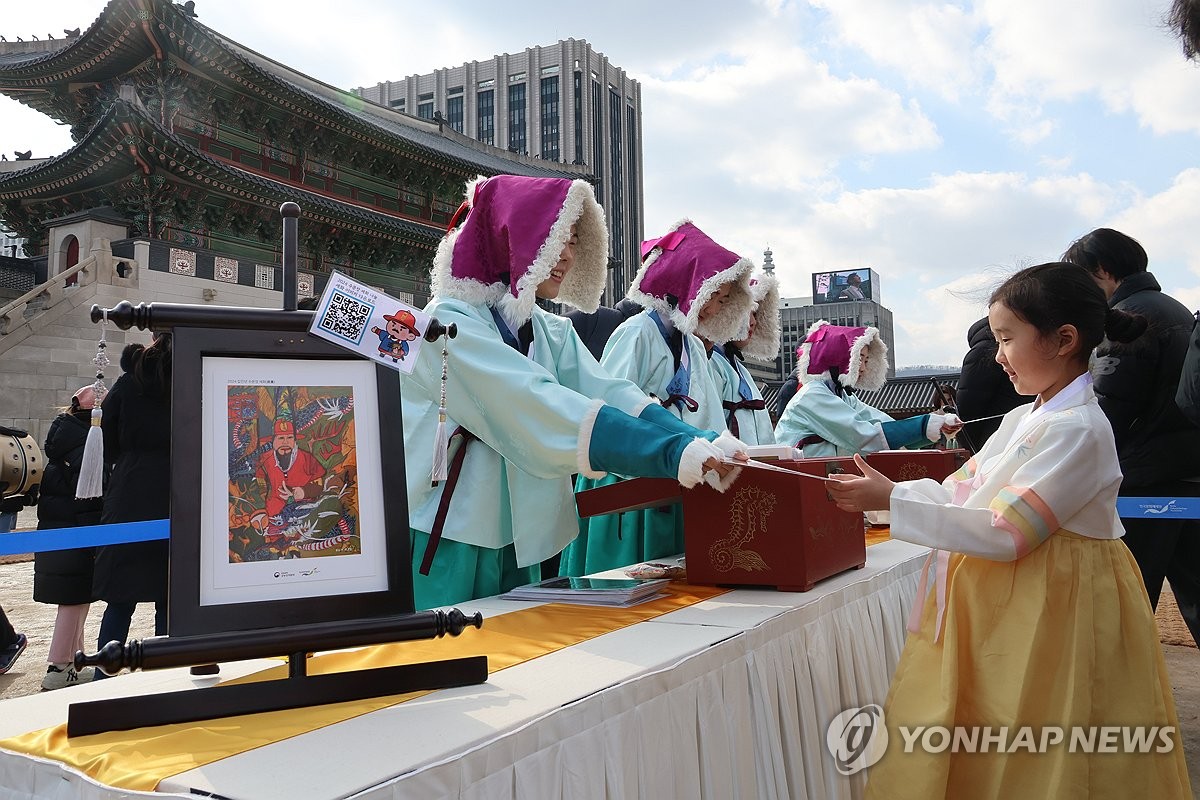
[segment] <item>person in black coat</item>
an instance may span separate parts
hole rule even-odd
[[[574,310],[564,314],[571,322],[578,336],[598,362],[602,356],[606,343],[618,326],[627,319],[644,310],[640,304],[626,298],[620,301],[616,306],[611,308],[602,306],[590,313]]]
[[[963,361],[955,396],[958,416],[965,422],[1003,414],[1032,400],[1018,394],[1005,371],[996,361],[997,345],[990,328],[988,317],[985,316],[971,325],[967,335],[969,349]],[[966,425],[956,438],[973,452],[977,452],[1000,425],[1001,418]]]
[[[125,347],[121,359],[122,373],[102,403],[102,423],[105,461],[111,465],[111,474],[103,496],[102,524],[164,519],[169,517],[171,454],[170,440],[171,334],[158,333],[149,348],[134,343]],[[166,610],[169,548],[166,539],[101,547],[97,552],[94,579],[95,596],[108,604],[100,626],[97,646],[102,647],[110,641],[125,641],[137,602],[155,602],[155,634],[166,634]]]
[[[777,401],[777,406],[775,416],[776,420],[782,418],[784,412],[791,400],[799,390],[799,367],[795,367],[792,371],[781,385]]]
[[[90,667],[79,675],[71,662],[75,652],[82,649],[85,623],[92,600],[94,553],[93,547],[39,552],[34,555],[33,600],[58,606],[54,631],[49,647],[47,672],[41,685],[44,690],[56,689],[91,679],[94,672]],[[100,522],[102,498],[75,499],[95,393],[91,385],[79,388],[72,397],[70,407],[52,421],[44,446],[46,462],[41,484],[37,508],[39,530],[95,525]]]
[[[1071,244],[1062,260],[1084,266],[1107,295],[1110,308],[1144,316],[1150,324],[1145,334],[1127,345],[1104,340],[1094,352],[1092,370],[1098,400],[1112,426],[1123,477],[1120,496],[1164,498],[1200,497],[1200,429],[1183,415],[1176,403],[1178,385],[1195,320],[1190,310],[1163,292],[1153,274],[1147,271],[1148,257],[1139,242],[1118,231],[1100,227]],[[1125,542],[1138,562],[1152,607],[1156,607],[1164,579],[1169,581],[1182,615],[1195,640],[1200,644],[1200,520],[1183,519],[1168,512],[1154,516],[1122,517]]]
[[[1197,321],[1194,326],[1187,353],[1184,360],[1176,396],[1176,403],[1182,412],[1193,424],[1200,425],[1200,311],[1195,316]]]

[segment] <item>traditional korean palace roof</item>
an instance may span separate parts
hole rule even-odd
[[[96,114],[92,106],[101,100],[89,86],[134,71],[149,59],[183,64],[216,83],[227,85],[260,103],[327,125],[338,133],[411,156],[433,158],[439,166],[447,163],[472,176],[478,173],[586,177],[585,168],[522,156],[473,141],[435,122],[402,114],[321,82],[232,41],[185,13],[181,6],[166,0],[111,0],[94,23],[79,36],[52,53],[0,53],[0,91],[58,120],[87,130]],[[174,112],[169,100],[165,109],[158,109],[161,118]],[[183,76],[171,75],[176,83]]]
[[[43,244],[42,222],[95,206],[112,206],[131,220],[131,234],[269,259],[279,240],[278,206],[289,199],[302,205],[301,256],[330,267],[423,274],[467,181],[478,175],[511,174],[592,179],[587,167],[534,159],[479,143],[435,121],[407,116],[316,80],[232,41],[199,22],[186,7],[163,0],[110,0],[93,24],[77,36],[36,45],[0,44],[0,91],[70,126],[76,145],[62,155],[0,175],[0,216],[37,249]]]
[[[47,193],[64,192],[86,195],[130,178],[131,172],[141,172],[130,180],[145,183],[152,194],[141,193],[124,204],[145,214],[168,213],[173,217],[186,217],[189,211],[175,208],[175,204],[200,203],[205,193],[214,192],[239,198],[244,202],[275,210],[286,199],[301,204],[305,219],[328,224],[356,233],[434,246],[441,235],[440,229],[349,204],[234,167],[213,158],[176,139],[138,106],[121,100],[114,102],[91,130],[70,151],[30,168],[0,175],[0,202],[45,197]],[[172,198],[156,203],[152,195],[154,179],[166,171],[174,180],[197,191],[176,191]]]
[[[960,373],[945,373],[898,377],[890,378],[879,390],[870,392],[860,391],[855,395],[859,400],[898,419],[934,412],[942,404],[934,402],[935,385],[949,386],[952,390],[956,389]]]

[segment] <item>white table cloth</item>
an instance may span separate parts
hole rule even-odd
[[[491,674],[486,684],[441,691],[169,777],[151,795],[106,787],[60,764],[0,749],[0,800],[215,796],[240,800],[315,798],[534,800],[610,798],[814,799],[861,797],[866,775],[839,776],[824,743],[827,724],[842,709],[883,702],[905,638],[905,623],[927,548],[890,540],[868,548],[867,567],[830,578],[805,594],[741,589]],[[200,683],[184,669],[134,674],[72,689],[0,702],[0,739],[63,722],[70,701],[180,689]],[[490,598],[459,605],[491,616],[531,605]],[[260,660],[223,665],[221,679],[256,671],[278,662]]]

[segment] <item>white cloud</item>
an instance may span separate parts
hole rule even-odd
[[[1039,107],[1049,101],[1070,101],[1085,96],[1097,96],[1111,112],[1133,112],[1141,124],[1156,132],[1200,131],[1200,78],[1194,66],[1183,60],[1176,41],[1162,22],[1169,3],[1164,0],[1094,0],[1088,3],[1048,3],[1041,0],[981,0],[978,7],[989,28],[986,47],[980,52],[990,59],[995,77],[989,108],[1000,118],[1028,127],[1014,111]]]
[[[538,0],[502,7],[448,0],[444,3],[293,0],[281,26],[277,4],[206,1],[196,5],[202,24],[322,81],[348,89],[569,38],[585,39],[642,82],[646,233],[652,236],[683,215],[691,217],[718,241],[758,262],[769,243],[786,295],[808,295],[811,271],[870,265],[880,274],[884,302],[895,313],[898,363],[960,363],[966,325],[984,313],[979,295],[1016,267],[1057,258],[1072,239],[1101,224],[1124,230],[1144,242],[1163,287],[1191,306],[1200,306],[1200,246],[1192,241],[1192,212],[1200,203],[1200,169],[1193,169],[1200,127],[1200,70],[1184,61],[1174,38],[1158,23],[1170,0],[1099,0],[1085,5],[1028,0],[937,2],[917,0],[732,0],[722,3],[611,1],[598,16],[594,6]],[[104,0],[57,0],[6,6],[0,32],[12,36],[89,25]],[[32,149],[50,156],[69,146],[66,130],[0,97],[0,151]],[[1124,154],[1153,154],[1154,176],[1125,168]],[[1114,139],[1111,160],[1078,145]]]
[[[645,117],[645,137],[682,164],[710,164],[735,182],[803,189],[827,177],[843,160],[862,156],[935,148],[940,141],[934,125],[915,102],[909,102],[872,79],[839,79],[797,47],[746,54],[737,62],[696,70],[685,78],[670,80],[650,78],[643,83],[643,104],[656,110]]]
[[[900,74],[910,83],[931,89],[952,101],[973,89],[983,78],[985,62],[974,52],[981,25],[975,14],[960,4],[898,0],[809,0],[828,14],[840,41],[858,49],[877,63]]]

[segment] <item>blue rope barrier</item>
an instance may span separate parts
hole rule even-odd
[[[1117,510],[1120,517],[1127,518],[1168,519],[1200,519],[1200,497],[1119,497],[1117,501]]]
[[[134,542],[169,539],[169,519],[31,531],[13,532],[0,534],[0,556],[100,546]]]

